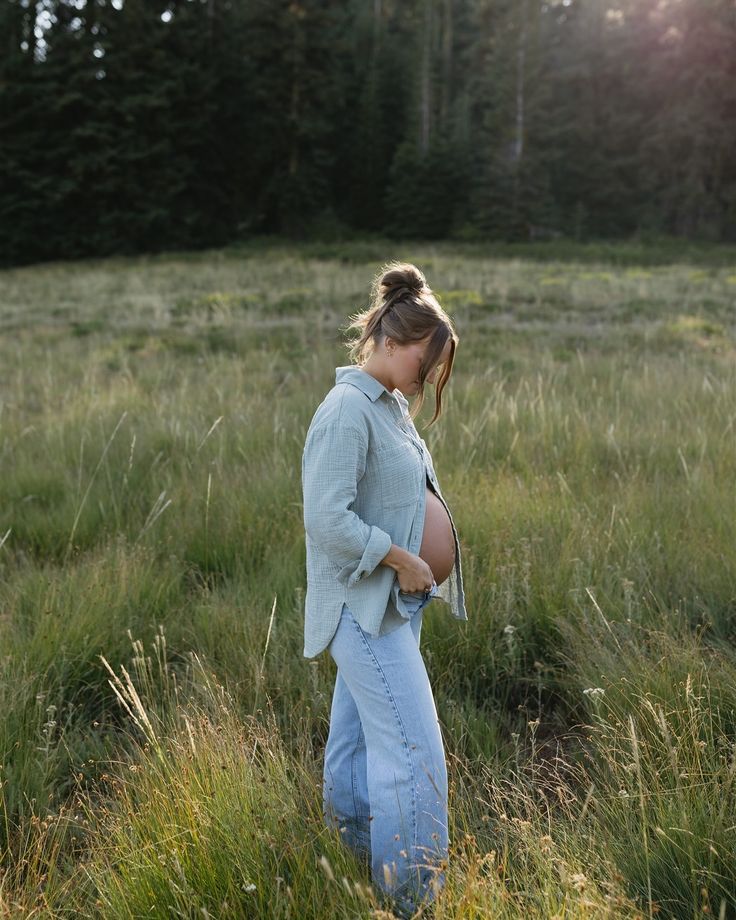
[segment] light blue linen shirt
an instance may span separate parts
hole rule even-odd
[[[307,588],[305,602],[304,657],[314,658],[328,646],[339,623],[344,603],[349,607],[360,627],[374,638],[402,624],[411,614],[403,602],[397,573],[391,567],[380,564],[393,543],[417,555],[420,548],[426,508],[426,482],[446,508],[454,536],[455,558],[450,576],[438,586],[437,597],[449,604],[453,617],[466,621],[459,541],[452,516],[441,493],[429,450],[410,419],[408,402],[399,389],[390,392],[378,380],[354,364],[336,368],[336,382],[316,410],[307,431],[302,459],[303,514],[306,537]]]

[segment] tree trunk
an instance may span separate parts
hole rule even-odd
[[[374,0],[373,31],[373,63],[375,68],[380,50],[381,40],[382,0]]]
[[[425,0],[424,6],[425,10],[425,18],[422,51],[420,116],[420,150],[422,154],[426,154],[429,148],[431,129],[431,66],[432,6],[433,0]]]
[[[524,130],[525,76],[525,67],[527,36],[527,0],[521,0],[520,7],[520,17],[521,17],[517,50],[516,108],[516,128],[515,141],[513,150],[515,162],[518,164],[522,159],[524,146]]]
[[[440,120],[442,127],[446,130],[449,118],[452,95],[452,61],[453,39],[452,0],[444,0],[444,18],[442,40],[442,74]]]

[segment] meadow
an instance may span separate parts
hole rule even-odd
[[[301,449],[311,415],[348,359],[342,330],[350,313],[366,305],[370,282],[382,263],[396,257],[419,264],[455,323],[461,341],[440,420],[430,428],[432,392],[418,419],[461,539],[468,622],[458,624],[439,600],[424,619],[422,646],[445,739],[450,787],[450,854],[446,886],[432,911],[435,918],[736,918],[736,265],[733,248],[659,249],[633,245],[495,248],[474,244],[391,244],[377,240],[342,245],[253,244],[213,251],[39,265],[0,274],[0,917],[384,918],[367,872],[321,822],[321,771],[336,666],[327,653],[311,661],[302,658],[305,557],[300,478]]]

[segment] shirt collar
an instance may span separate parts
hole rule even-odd
[[[372,402],[376,401],[384,392],[392,398],[397,398],[403,406],[408,407],[408,402],[401,391],[397,389],[391,392],[379,381],[356,365],[336,367],[336,384],[343,383],[350,383],[358,388],[367,395]]]

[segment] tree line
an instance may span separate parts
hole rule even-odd
[[[296,237],[374,231],[394,237],[530,239],[562,236],[582,240],[648,234],[728,241],[736,239],[736,5],[730,0],[0,0],[0,261],[6,265],[45,259],[218,245],[253,234],[280,233]]]

